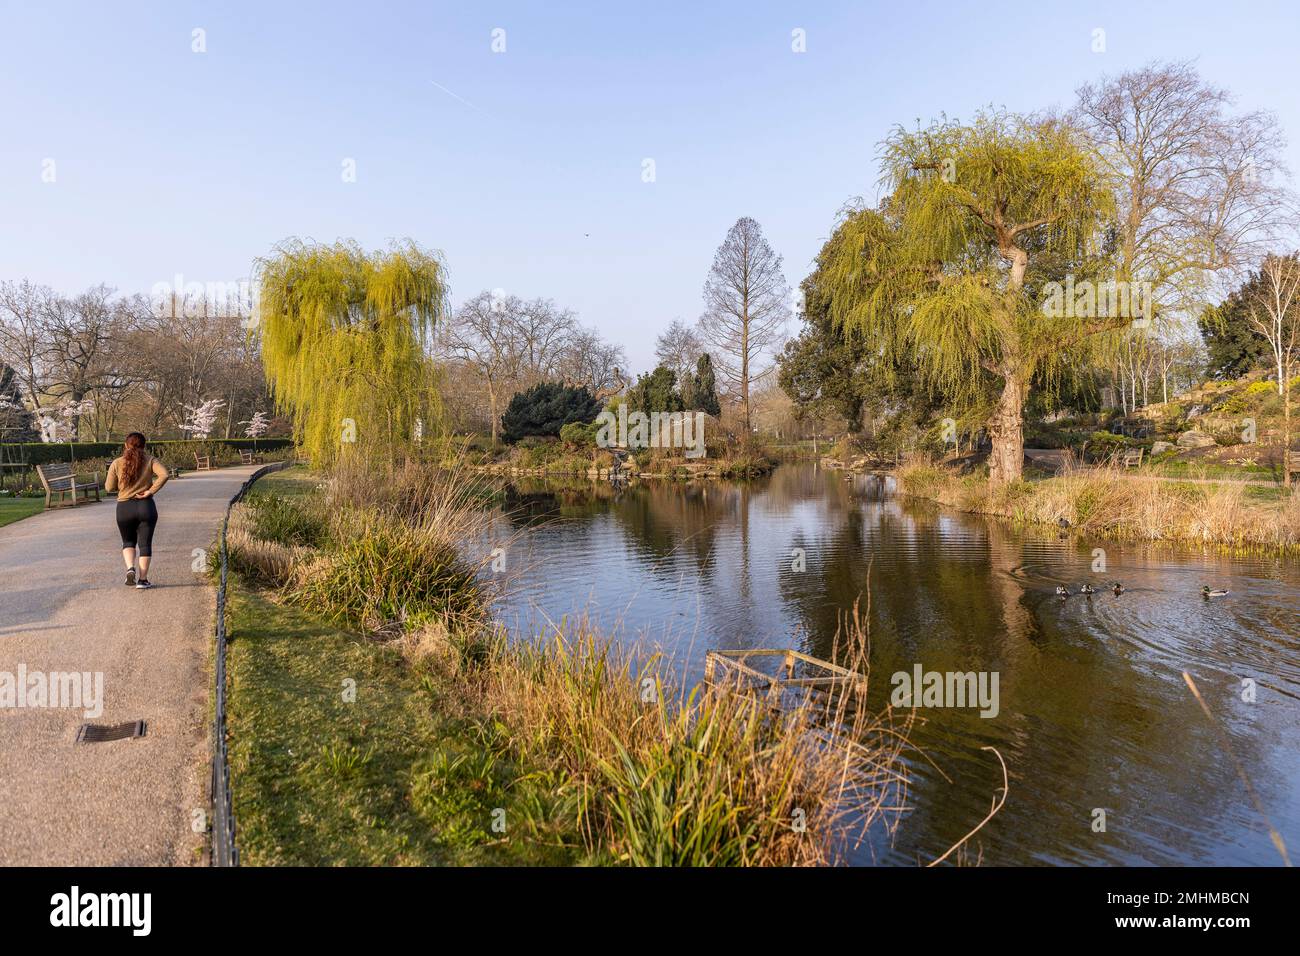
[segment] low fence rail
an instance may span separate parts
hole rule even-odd
[[[239,854],[236,842],[236,828],[230,790],[230,771],[226,727],[226,655],[227,639],[225,615],[227,595],[228,563],[227,533],[231,509],[242,500],[257,480],[266,475],[294,464],[292,459],[270,464],[258,469],[241,486],[228,502],[220,529],[219,544],[219,581],[216,606],[215,703],[214,709],[211,796],[212,803],[211,858],[212,865],[222,867],[239,865]]]

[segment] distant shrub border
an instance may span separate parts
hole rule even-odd
[[[292,447],[294,443],[290,438],[256,439],[233,438],[229,439],[191,439],[152,441],[148,444],[165,463],[193,468],[193,461],[188,459],[196,452],[220,456],[223,450],[232,453],[244,450],[263,452],[273,452]],[[78,461],[92,459],[117,457],[122,447],[121,441],[108,442],[34,443],[0,443],[0,447],[15,452],[31,466],[68,461],[73,457]]]

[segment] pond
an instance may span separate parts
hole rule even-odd
[[[1009,768],[1010,792],[1002,812],[976,837],[984,865],[1065,864],[1277,865],[1282,861],[1235,767],[1238,761],[1294,858],[1300,851],[1300,562],[1123,544],[962,515],[894,494],[891,480],[789,463],[759,482],[642,483],[617,492],[605,484],[531,481],[511,486],[500,531],[516,535],[507,551],[507,581],[497,615],[521,633],[583,613],[618,641],[664,650],[686,681],[699,680],[708,649],[792,646],[826,659],[843,612],[870,597],[871,705],[885,708],[899,672],[972,672],[997,675],[998,713],[982,717],[979,707],[920,707],[911,740],[924,755],[910,758],[910,809],[891,840],[881,831],[853,853],[853,863],[915,864],[933,860],[983,818],[1003,777],[995,757],[981,747],[996,746]],[[1209,722],[1182,678],[1190,672],[1219,724]],[[1099,593],[1060,599],[1053,589],[1088,582]],[[1230,593],[1208,601],[1199,593],[1206,584]]]

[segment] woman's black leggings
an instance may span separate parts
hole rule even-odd
[[[150,558],[153,533],[158,519],[157,509],[153,497],[141,499],[133,499],[117,502],[116,519],[120,534],[123,548],[138,548],[138,556]]]

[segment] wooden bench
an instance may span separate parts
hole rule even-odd
[[[202,471],[213,470],[210,455],[200,455],[194,452],[195,466],[195,470]]]
[[[66,498],[70,496],[70,503],[74,508],[78,501],[78,494],[88,498],[93,493],[95,502],[101,500],[100,492],[102,487],[97,473],[93,476],[76,475],[68,463],[37,465],[37,472],[46,493],[45,508],[49,509],[56,506],[52,504],[52,497],[57,494],[61,506]]]
[[[264,456],[255,454],[249,451],[241,450],[240,455],[242,465],[260,464],[264,463]]]
[[[1121,463],[1125,468],[1134,467],[1139,467],[1143,459],[1145,449],[1140,448],[1136,449],[1128,449],[1123,451],[1121,457]]]

